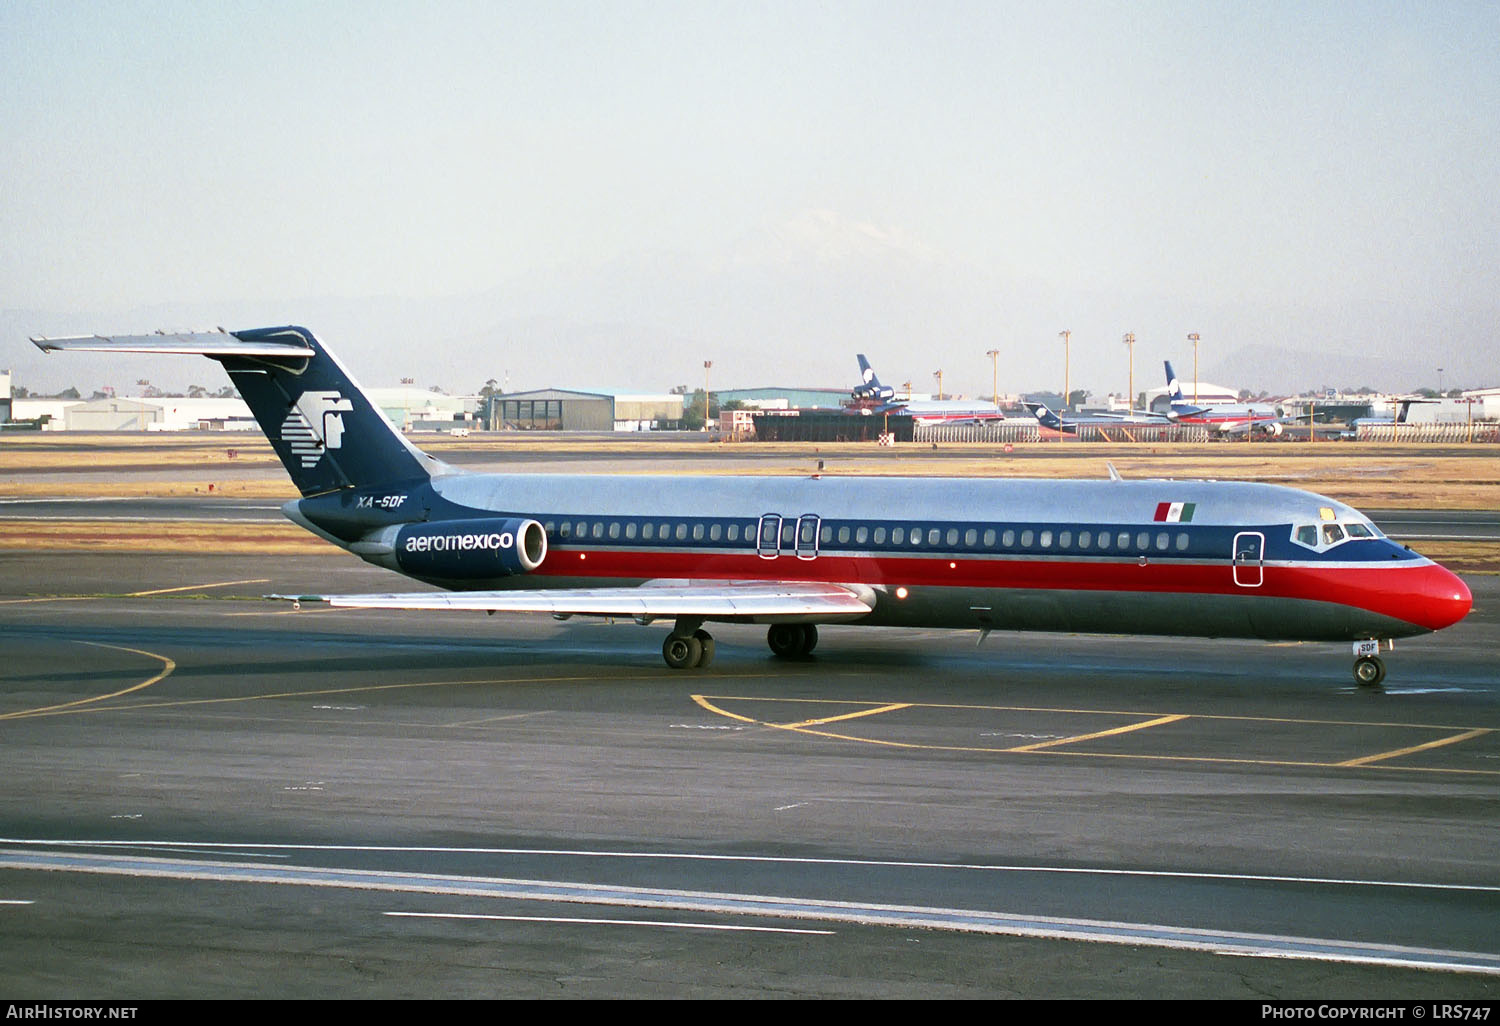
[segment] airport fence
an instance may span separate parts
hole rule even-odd
[[[1025,422],[1017,420],[974,424],[953,424],[915,425],[913,440],[917,442],[1037,442],[1040,437],[1039,426],[1035,421]]]
[[[1072,441],[1075,436],[1042,430],[1037,423],[1017,419],[1001,422],[974,424],[917,425],[914,430],[914,442],[1036,442],[1044,439],[1054,441]],[[1158,425],[1151,424],[1111,425],[1078,425],[1076,437],[1079,441],[1106,442],[1207,442],[1211,437],[1210,429],[1201,425],[1164,424]]]
[[[1360,441],[1395,442],[1500,442],[1500,424],[1481,422],[1471,424],[1451,422],[1437,423],[1372,424],[1358,425],[1355,438]]]
[[[1092,424],[1077,426],[1078,439],[1086,441],[1121,442],[1208,442],[1212,436],[1211,429],[1203,425],[1163,424],[1129,424],[1113,425]]]

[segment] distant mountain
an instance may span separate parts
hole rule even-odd
[[[1331,351],[1315,348],[1297,349],[1259,344],[1240,347],[1221,360],[1205,364],[1203,376],[1231,386],[1282,395],[1300,394],[1325,388],[1352,390],[1367,386],[1381,391],[1404,392],[1423,387],[1438,387],[1436,368],[1421,359],[1403,359],[1374,356],[1368,353]],[[1459,380],[1455,372],[1444,376],[1444,387],[1479,384]]]
[[[601,263],[539,267],[479,293],[440,297],[305,297],[274,301],[185,302],[96,311],[0,310],[0,367],[15,370],[15,384],[50,393],[73,384],[85,393],[107,385],[128,393],[139,378],[175,392],[197,383],[215,391],[223,382],[218,368],[203,360],[104,358],[47,359],[26,342],[28,335],[303,324],[330,343],[361,382],[378,387],[409,378],[453,392],[474,392],[492,378],[514,390],[575,385],[652,391],[703,386],[704,360],[712,360],[711,387],[742,387],[773,383],[843,388],[856,381],[855,353],[866,352],[887,382],[931,392],[942,369],[944,392],[972,395],[1062,388],[1064,372],[1060,328],[1071,329],[1071,385],[1101,394],[1128,390],[1123,332],[1135,332],[1134,384],[1137,391],[1160,385],[1163,358],[1190,374],[1189,330],[1203,333],[1201,377],[1257,392],[1290,393],[1323,386],[1404,390],[1437,385],[1436,366],[1446,366],[1445,385],[1495,384],[1495,328],[1490,313],[1390,301],[1380,309],[1330,301],[1317,309],[1261,299],[1211,303],[1170,292],[1141,296],[1107,281],[1089,289],[1064,287],[1031,274],[1022,253],[1000,268],[940,252],[899,230],[822,210],[808,210],[764,226],[727,245],[700,253],[637,251]]]

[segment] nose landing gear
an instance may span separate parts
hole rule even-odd
[[[1371,688],[1378,687],[1386,677],[1386,669],[1383,661],[1378,654],[1381,646],[1381,641],[1371,639],[1354,643],[1354,654],[1353,675],[1358,686]],[[1393,648],[1393,642],[1387,641],[1387,645]]]

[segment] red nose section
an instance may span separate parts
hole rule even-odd
[[[1414,575],[1415,579],[1403,602],[1402,618],[1433,631],[1445,628],[1463,619],[1472,608],[1472,595],[1469,588],[1460,578],[1440,565],[1433,564]]]

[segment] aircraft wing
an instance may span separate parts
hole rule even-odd
[[[872,610],[877,599],[869,587],[803,582],[649,581],[639,586],[583,589],[454,591],[378,594],[272,596],[303,601],[325,601],[334,607],[429,610],[460,610],[494,612],[543,612],[559,616],[582,615],[631,617],[645,619],[701,616],[710,619],[751,619],[763,622],[861,618]]]

